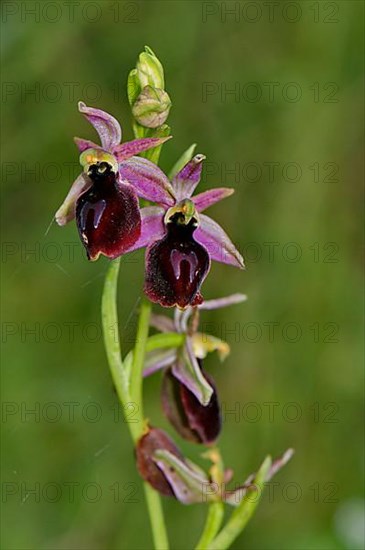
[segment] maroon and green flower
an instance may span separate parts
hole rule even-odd
[[[73,138],[81,154],[79,159],[84,170],[76,179],[63,203],[55,215],[58,225],[64,225],[76,217],[79,233],[90,260],[95,260],[102,254],[113,259],[125,253],[139,238],[141,231],[141,218],[136,191],[127,180],[119,164],[137,154],[160,145],[170,138],[143,138],[120,144],[122,134],[120,125],[116,119],[104,111],[86,106],[83,102],[79,102],[79,110],[94,127],[99,135],[101,146],[89,140],[78,138]]]
[[[196,155],[170,182],[161,169],[142,158],[134,158],[121,163],[124,175],[141,197],[148,198],[140,192],[140,180],[145,182],[144,188],[154,188],[154,202],[159,205],[146,207],[141,209],[142,223],[141,236],[132,249],[147,246],[146,256],[145,291],[149,298],[165,307],[177,306],[183,308],[189,305],[195,306],[203,302],[200,292],[200,288],[209,271],[212,260],[243,268],[243,259],[221,226],[202,212],[209,207],[232,194],[234,189],[224,188],[217,188],[192,196],[194,191],[200,180],[204,155]]]
[[[222,340],[209,334],[198,332],[197,327],[197,315],[200,311],[220,308],[240,303],[246,300],[246,296],[242,294],[236,294],[216,300],[208,300],[196,308],[189,307],[184,312],[176,308],[174,319],[161,315],[152,314],[150,324],[162,333],[167,334],[177,333],[183,336],[183,344],[179,347],[156,349],[146,354],[144,376],[148,376],[159,370],[164,369],[161,395],[162,407],[167,418],[181,436],[190,441],[207,445],[213,444],[219,436],[222,424],[220,408],[217,390],[212,377],[203,370],[203,361],[209,352],[217,351],[222,362],[228,355],[230,350],[228,344]]]

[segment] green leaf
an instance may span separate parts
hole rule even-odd
[[[196,547],[196,550],[206,550],[211,541],[212,541],[218,532],[223,520],[224,516],[224,506],[222,502],[213,502],[209,504],[208,514],[206,521],[203,532]]]
[[[194,143],[184,152],[174,165],[171,170],[168,176],[171,181],[176,175],[192,158],[197,144]]]
[[[118,278],[120,266],[120,258],[110,262],[108,271],[105,280],[102,298],[101,310],[104,341],[109,365],[112,376],[120,400],[123,404],[128,401],[128,379],[121,356],[121,351],[118,327],[118,316],[116,302]]]
[[[146,354],[158,350],[163,350],[170,349],[179,348],[183,346],[185,342],[185,335],[173,332],[159,333],[155,335],[149,337],[146,342],[145,349]],[[123,361],[125,374],[127,380],[129,385],[130,375],[133,363],[133,357],[134,349],[132,349],[125,357]]]
[[[124,357],[123,362],[124,368],[127,381],[128,392],[129,392],[130,380],[130,376],[132,368],[133,362],[133,350],[132,350]]]
[[[133,127],[133,132],[136,139],[140,138],[147,137],[147,129],[140,125],[134,120],[133,121],[132,125]],[[143,156],[143,153],[142,153],[138,156]]]
[[[226,550],[241,533],[244,529],[255,511],[261,499],[266,479],[270,470],[272,463],[271,457],[267,456],[262,464],[255,477],[251,485],[256,488],[255,492],[250,491],[246,494],[237,508],[235,509],[230,518],[222,530],[208,547],[209,550]]]
[[[151,309],[151,303],[146,300],[142,300],[138,324],[138,328],[136,338],[136,345],[134,349],[132,368],[130,374],[130,393],[131,399],[135,402],[139,409],[140,418],[143,419],[143,405],[142,394],[143,372],[143,368],[149,329],[149,321]],[[134,431],[135,437],[141,435],[143,430],[143,422],[139,422]]]
[[[146,352],[154,351],[155,349],[178,348],[184,345],[185,341],[185,335],[183,334],[172,332],[168,332],[164,333],[159,333],[155,335],[149,337],[146,344]]]
[[[166,123],[160,127],[156,129],[145,129],[144,137],[169,137],[171,129]],[[146,158],[157,165],[158,163],[163,144],[155,148],[150,149],[140,154],[140,156]],[[140,128],[144,128],[141,125]]]
[[[138,77],[136,69],[132,69],[134,70],[131,70],[128,76],[127,85],[127,93],[129,102],[131,106],[134,104],[137,98],[140,94],[141,92],[141,88]]]

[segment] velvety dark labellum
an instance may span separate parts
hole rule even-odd
[[[210,262],[208,253],[204,247],[194,240],[193,235],[195,227],[193,219],[188,225],[181,224],[172,219],[166,226],[166,235],[148,249],[146,259],[146,268],[145,291],[149,298],[165,307],[172,307],[176,305],[183,308],[189,305],[195,306],[202,303],[203,299],[199,291],[202,284],[209,270]]]
[[[92,187],[78,198],[76,205],[76,216],[79,233],[88,255],[88,259],[95,260],[102,254],[112,259],[116,258],[128,250],[139,238],[141,231],[141,219],[137,198],[132,188],[127,185],[118,182],[116,174],[111,170],[111,166],[105,162],[90,166],[88,174],[92,182]]]
[[[187,440],[198,443],[210,444],[216,441],[221,429],[221,416],[217,393],[215,386],[210,376],[203,372],[204,376],[214,390],[212,396],[208,405],[203,406],[191,392],[178,380],[173,375],[170,368],[165,371],[162,387],[162,404],[164,412],[171,423],[180,435]]]
[[[159,492],[167,496],[175,496],[173,491],[168,481],[153,459],[154,452],[158,450],[166,450],[182,460],[183,460],[183,456],[170,438],[163,431],[156,428],[150,428],[146,434],[140,438],[137,444],[136,449],[137,468],[142,478],[149,483]]]

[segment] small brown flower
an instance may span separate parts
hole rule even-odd
[[[214,383],[211,377],[202,370],[203,376],[209,383],[213,390],[209,403],[205,406],[200,403],[193,393],[172,374],[171,369],[167,369],[164,374],[162,389],[162,406],[165,414],[178,433],[184,438],[195,443],[200,443],[208,445],[214,443],[220,433],[221,425],[221,416],[217,393]]]

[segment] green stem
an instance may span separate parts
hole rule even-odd
[[[141,310],[137,335],[130,386],[126,371],[122,359],[119,335],[117,307],[117,287],[120,264],[120,258],[111,262],[106,276],[102,298],[102,322],[105,347],[109,366],[119,399],[123,407],[133,400],[139,408],[141,422],[135,423],[129,422],[128,426],[134,443],[139,439],[143,430],[142,387],[142,372],[149,327],[149,320],[151,307],[149,303],[143,302]],[[169,546],[159,494],[148,485],[144,484],[145,495],[150,519],[155,550],[168,550]]]
[[[252,485],[256,487],[256,491],[254,493],[251,491],[247,492],[238,507],[235,509],[230,518],[222,530],[212,542],[208,545],[208,550],[226,550],[241,533],[248,523],[257,507],[262,495],[266,478],[271,466],[271,458],[268,456],[264,461],[254,479]]]
[[[222,502],[214,502],[209,505],[208,513],[206,521],[203,532],[199,541],[196,546],[196,550],[207,550],[209,545],[217,534],[222,523],[224,515],[224,506]]]
[[[133,355],[133,361],[130,379],[130,392],[131,398],[139,408],[139,414],[140,420],[136,435],[138,439],[143,434],[143,405],[142,394],[143,372],[144,361],[149,330],[149,322],[151,310],[151,303],[143,299],[141,306],[135,345]]]
[[[128,382],[123,365],[121,354],[117,308],[117,285],[120,266],[120,258],[111,261],[105,280],[102,298],[101,313],[105,348],[109,365],[113,380],[119,399],[123,406],[128,402],[129,393],[128,388]]]
[[[161,500],[159,495],[148,483],[144,483],[145,496],[149,513],[155,550],[169,550],[169,545],[164,518]]]

